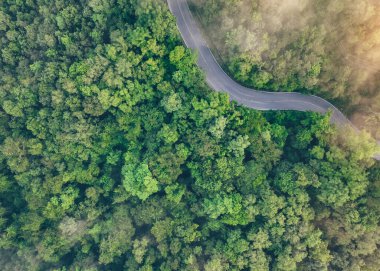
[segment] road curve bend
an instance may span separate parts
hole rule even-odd
[[[261,110],[284,110],[311,111],[324,114],[329,111],[332,111],[331,122],[340,127],[350,126],[357,130],[349,120],[333,105],[327,101],[319,97],[311,95],[305,95],[300,93],[290,92],[270,92],[247,88],[237,83],[227,75],[218,63],[202,35],[200,29],[192,15],[188,5],[187,0],[167,0],[168,4],[170,10],[177,20],[177,25],[186,46],[198,52],[198,65],[203,69],[206,74],[206,80],[210,87],[217,91],[221,91],[229,93],[231,99],[250,108]],[[374,157],[380,161],[380,153]]]

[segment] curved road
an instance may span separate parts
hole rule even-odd
[[[237,83],[229,77],[219,65],[203,37],[199,28],[190,11],[187,0],[167,0],[170,9],[172,13],[176,18],[178,27],[186,46],[198,52],[198,65],[205,71],[207,83],[215,90],[229,93],[231,100],[237,101],[238,103],[257,110],[286,110],[309,111],[318,112],[323,114],[331,110],[332,112],[331,122],[341,127],[350,126],[357,130],[352,124],[337,108],[327,101],[317,96],[300,94],[301,93],[271,92],[261,91],[247,88]],[[380,161],[380,154],[374,158]]]

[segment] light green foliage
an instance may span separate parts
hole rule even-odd
[[[176,46],[174,50],[170,52],[169,58],[171,63],[175,65],[180,65],[181,61],[184,57],[185,55],[185,51],[186,49],[182,46]]]
[[[73,207],[75,199],[77,198],[79,194],[77,189],[73,188],[74,187],[70,187],[66,189],[65,189],[59,197],[55,196],[51,198],[46,207],[44,211],[44,215],[48,218],[54,220],[61,218],[62,218],[63,214]]]
[[[105,264],[113,262],[114,258],[119,256],[123,254],[131,248],[131,239],[135,232],[134,228],[127,209],[126,206],[119,206],[115,211],[110,218],[100,224],[99,233],[100,242],[99,246],[100,252],[99,259],[100,263],[104,263]]]
[[[122,169],[123,178],[123,185],[127,192],[134,196],[136,196],[142,200],[146,200],[150,195],[158,191],[158,183],[156,179],[152,175],[147,164],[143,163],[137,164],[130,153],[125,154],[125,164]]]
[[[222,117],[220,117],[215,120],[215,124],[209,128],[209,132],[214,136],[219,139],[222,137],[224,130],[226,126],[227,122],[226,118]]]
[[[178,184],[172,184],[174,185],[167,186],[165,189],[166,195],[167,193],[168,200],[172,201],[175,203],[179,203],[181,200],[186,190],[186,188],[184,185]]]
[[[160,131],[158,132],[157,137],[161,139],[167,144],[171,144],[177,142],[179,135],[175,128],[165,124],[164,125]]]
[[[216,257],[211,259],[205,264],[205,270],[208,271],[217,271],[221,270],[225,271],[228,270],[228,265],[223,264],[221,259]]]
[[[11,101],[7,100],[3,102],[3,109],[6,113],[15,117],[22,117],[23,115],[22,109],[16,104],[15,104]]]
[[[165,96],[161,103],[165,109],[167,111],[165,112],[171,113],[180,109],[181,105],[181,99],[178,94],[179,93],[173,93],[169,96]]]
[[[142,240],[140,240],[136,239],[133,243],[133,248],[132,252],[137,263],[141,264],[143,260],[144,255],[146,252],[149,241],[147,238],[142,238]]]

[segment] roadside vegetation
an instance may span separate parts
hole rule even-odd
[[[183,46],[173,18],[164,1],[150,0],[36,1],[2,1],[0,8],[0,270],[9,270],[207,270],[316,270],[377,270],[380,265],[380,166],[371,158],[378,146],[366,135],[342,135],[329,125],[329,117],[311,113],[289,112],[260,112],[241,107],[229,101],[228,95],[211,91],[205,84],[204,76],[196,65],[195,55]]]
[[[375,137],[380,138],[380,2],[371,0],[362,0],[360,3],[348,0],[333,1],[293,0],[190,0],[195,15],[202,24],[216,55],[218,55],[226,70],[238,81],[251,87],[276,91],[294,91],[319,95],[331,101],[348,114],[357,126],[367,128]]]

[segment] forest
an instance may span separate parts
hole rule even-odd
[[[185,48],[165,0],[3,0],[0,4],[0,268],[4,271],[44,270],[63,271],[128,270],[150,271],[191,270],[219,271],[228,270],[277,271],[377,271],[380,265],[380,163],[371,158],[379,149],[368,133],[341,132],[329,124],[329,115],[297,112],[260,112],[243,107],[231,101],[226,94],[212,91],[206,84],[203,72],[196,66],[196,53]]]
[[[294,91],[321,96],[337,105],[341,110],[348,114],[357,126],[368,130],[380,140],[380,1],[362,0],[358,1],[342,0],[335,1],[323,0],[189,0],[195,16],[201,23],[215,54],[231,76],[246,86],[273,91]]]

